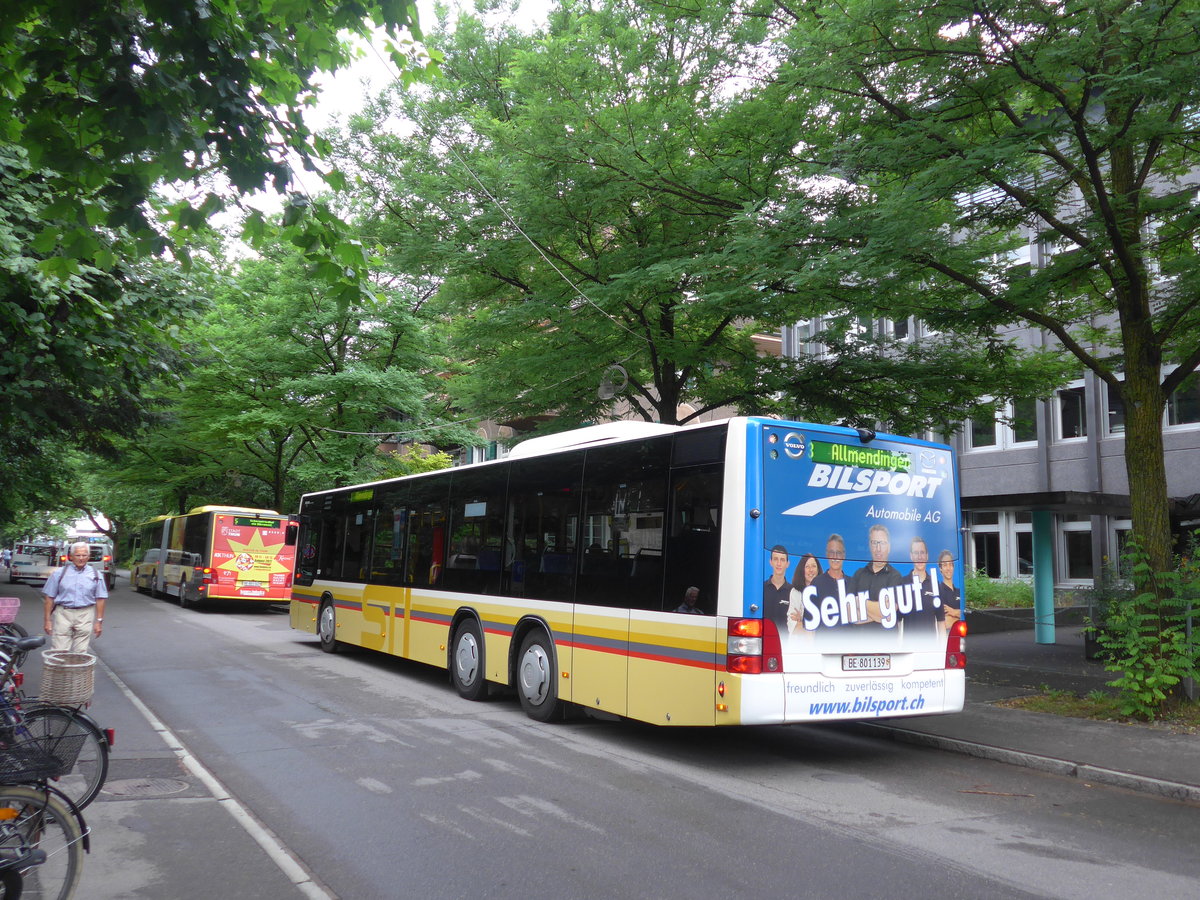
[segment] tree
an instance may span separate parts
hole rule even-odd
[[[1125,450],[1134,528],[1156,572],[1171,568],[1171,541],[1161,427],[1166,399],[1200,365],[1200,208],[1196,205],[1198,110],[1196,11],[1191,4],[972,2],[905,3],[850,0],[846,3],[774,4],[774,19],[786,27],[786,59],[777,72],[807,130],[802,171],[810,187],[803,204],[790,202],[768,229],[778,246],[792,246],[801,262],[783,277],[798,295],[835,297],[837,305],[863,315],[916,315],[948,334],[997,334],[1016,324],[1042,329],[1060,350],[1097,375],[1126,411]],[[1025,270],[1007,264],[1010,252],[1032,239],[1050,255],[1044,263]]]
[[[398,460],[379,451],[380,443],[400,432],[412,441],[467,439],[468,432],[436,422],[442,401],[428,361],[442,359],[436,333],[415,315],[422,298],[377,286],[374,303],[342,305],[308,269],[299,250],[279,241],[263,258],[241,261],[230,274],[212,279],[212,311],[189,333],[194,366],[178,386],[169,385],[159,394],[161,423],[124,447],[122,481],[156,491],[162,508],[182,511],[204,502],[294,509],[302,491],[361,482],[422,463],[418,459]]]
[[[436,301],[450,323],[460,365],[450,386],[459,401],[476,414],[511,420],[555,411],[567,425],[596,419],[626,401],[634,414],[662,422],[687,421],[721,406],[757,407],[762,396],[753,331],[780,325],[780,311],[758,287],[754,252],[731,252],[729,238],[743,210],[775,194],[795,136],[765,127],[769,104],[743,105],[738,96],[763,32],[758,22],[734,21],[697,3],[690,17],[670,7],[617,1],[591,5],[564,4],[547,32],[534,35],[485,27],[477,18],[461,18],[453,32],[430,38],[445,57],[443,76],[424,94],[386,99],[355,126],[343,150],[343,165],[357,173],[356,210],[371,235],[386,247],[389,270],[423,274],[441,283]],[[619,395],[597,396],[604,374],[616,363],[628,373],[628,389]],[[417,125],[415,133],[398,136],[387,126],[399,114]]]
[[[184,292],[164,261],[188,262],[187,239],[236,196],[271,187],[283,192],[291,186],[290,154],[312,168],[324,147],[305,127],[300,111],[316,95],[312,77],[318,69],[335,70],[351,57],[342,35],[384,26],[394,37],[412,24],[412,0],[338,0],[175,3],[151,0],[101,4],[74,0],[27,0],[0,5],[0,316],[7,345],[0,357],[0,425],[6,457],[27,452],[36,437],[75,441],[104,450],[110,431],[130,431],[146,418],[139,394],[150,378],[172,364],[178,333],[196,308],[195,298]],[[285,218],[291,234],[345,303],[365,285],[366,254],[323,206],[294,195]],[[156,192],[167,184],[178,191],[162,217]],[[260,216],[248,228],[254,236],[266,231]],[[0,493],[11,487],[8,469],[0,473]]]
[[[612,3],[561,6],[547,31],[530,35],[463,19],[452,33],[432,37],[445,58],[444,75],[430,93],[385,99],[354,125],[340,152],[357,175],[356,210],[369,233],[387,248],[388,267],[440,281],[437,303],[450,323],[460,359],[450,388],[468,411],[504,420],[534,420],[556,412],[556,428],[629,413],[664,422],[688,421],[720,408],[866,423],[886,417],[900,431],[947,425],[975,409],[999,371],[1026,394],[1044,392],[1058,374],[1045,358],[1026,359],[989,335],[959,339],[956,346],[874,347],[875,364],[868,369],[860,347],[850,368],[837,358],[797,361],[763,356],[753,337],[830,308],[830,298],[793,290],[796,247],[763,239],[803,174],[793,149],[804,139],[804,123],[789,110],[790,84],[760,77],[777,65],[777,26],[705,4]],[[948,389],[943,375],[949,358],[974,361]],[[397,136],[396,119],[414,124]]]

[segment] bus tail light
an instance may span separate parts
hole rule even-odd
[[[728,626],[726,671],[744,674],[757,674],[782,671],[780,638],[773,622],[757,618],[729,619]]]
[[[968,629],[967,623],[960,619],[952,624],[948,633],[945,665],[945,669],[966,669],[965,639]]]

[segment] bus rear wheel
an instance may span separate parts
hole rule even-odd
[[[547,636],[543,633],[536,631],[526,636],[522,642],[517,663],[517,692],[522,707],[528,716],[538,721],[548,722],[561,715],[561,705],[557,696],[557,681],[555,675],[553,648]]]
[[[336,653],[341,645],[336,639],[336,612],[332,600],[327,600],[322,603],[318,615],[318,634],[321,649],[328,653]]]
[[[466,619],[456,628],[451,646],[450,672],[453,685],[460,695],[466,699],[476,701],[484,699],[487,693],[487,685],[484,666],[484,645],[478,623],[473,619]]]

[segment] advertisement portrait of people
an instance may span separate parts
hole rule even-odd
[[[788,434],[782,444],[791,451],[787,466],[775,465],[767,469],[768,476],[782,476],[765,484],[765,534],[764,561],[773,573],[764,587],[764,614],[776,622],[786,652],[801,652],[809,646],[824,652],[861,652],[863,648],[932,649],[945,633],[946,605],[957,611],[961,603],[961,568],[956,572],[957,553],[948,549],[944,578],[940,551],[936,572],[931,566],[931,547],[960,548],[958,500],[954,490],[951,454],[923,445],[910,448],[899,439],[877,440],[865,447]],[[779,587],[774,576],[777,564],[786,572],[789,560],[797,560],[791,572],[792,597],[784,626],[779,625]],[[768,585],[777,593],[768,602]]]

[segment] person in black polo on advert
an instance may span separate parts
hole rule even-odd
[[[51,636],[51,649],[75,652],[89,652],[91,638],[101,635],[107,592],[103,577],[88,563],[90,554],[88,543],[78,542],[71,546],[69,563],[52,573],[44,585],[45,609],[44,631]]]

